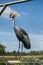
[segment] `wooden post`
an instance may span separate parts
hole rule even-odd
[[[7,65],[7,61],[6,64]]]
[[[35,65],[34,61],[33,64],[34,65]]]

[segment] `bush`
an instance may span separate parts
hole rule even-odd
[[[5,63],[1,62],[0,61],[0,65],[7,65]]]

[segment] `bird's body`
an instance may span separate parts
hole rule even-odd
[[[15,17],[16,16],[11,13],[10,15],[10,19],[11,17],[13,21],[13,28],[17,37],[19,41],[19,47],[18,52],[20,49],[20,40],[22,42],[22,46],[21,51],[21,53],[23,49],[23,45],[26,49],[30,49],[31,48],[30,41],[28,34],[21,28],[15,25],[15,18],[14,20]]]

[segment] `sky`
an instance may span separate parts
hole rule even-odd
[[[6,46],[6,48],[7,46],[6,51],[12,51],[16,50],[17,52],[18,48],[18,39],[16,37],[14,30],[13,31],[12,21],[9,17],[10,11],[13,11],[17,13],[18,14],[18,18],[17,16],[15,20],[16,21],[16,25],[24,29],[28,34],[30,39],[31,45],[31,49],[27,49],[23,48],[23,51],[29,52],[30,51],[34,51],[35,50],[36,51],[43,50],[43,0],[34,0],[30,2],[28,2],[17,4],[12,5],[8,6],[0,17],[0,44],[2,44]],[[0,8],[0,10],[1,10],[1,9]],[[21,42],[21,44],[22,44],[22,43]]]

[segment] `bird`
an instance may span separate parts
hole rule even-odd
[[[31,47],[31,45],[29,35],[25,32],[26,31],[16,25],[15,22],[15,17],[18,15],[16,14],[12,12],[11,11],[10,18],[11,18],[13,22],[12,21],[13,25],[13,28],[15,32],[17,39],[18,37],[19,44],[18,53],[20,50],[20,42],[22,42],[21,51],[22,52],[24,46],[26,49],[30,49]]]

